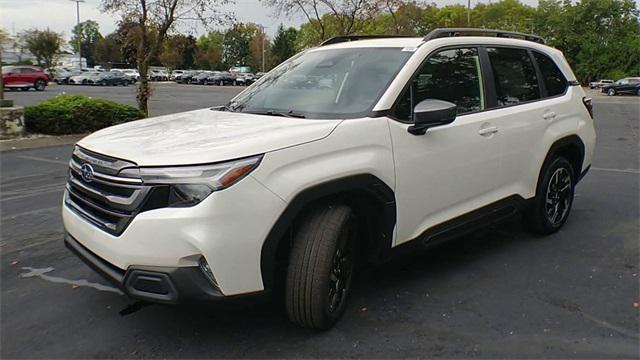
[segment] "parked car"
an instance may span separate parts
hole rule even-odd
[[[201,72],[197,71],[189,71],[177,76],[176,78],[176,82],[183,84],[190,84],[193,77],[199,74]]]
[[[612,80],[603,79],[595,82],[590,82],[589,84],[589,88],[592,89],[600,88],[606,85],[614,83],[614,81]]]
[[[151,81],[166,81],[169,79],[169,75],[166,71],[162,70],[150,70],[148,76]]]
[[[129,84],[134,84],[136,83],[136,79],[133,76],[126,73],[121,69],[111,69],[110,72],[114,74],[118,77],[124,78],[128,85]]]
[[[614,96],[620,94],[634,94],[640,96],[640,77],[628,77],[619,80],[614,83],[603,86],[601,92],[605,93],[609,96]]]
[[[73,76],[79,75],[83,72],[79,70],[75,70],[59,69],[55,74],[53,81],[59,85],[65,85],[69,83],[69,79]]]
[[[222,86],[227,85],[236,85],[236,83],[237,75],[233,73],[224,71],[223,72],[219,72],[215,74],[214,74],[207,79],[207,82],[210,84]]]
[[[236,85],[244,86],[248,86],[252,84],[255,80],[255,75],[251,73],[237,73],[235,81]]]
[[[169,80],[170,81],[175,81],[176,77],[179,76],[185,72],[185,70],[174,70],[170,73]]]
[[[101,73],[102,72],[96,71],[84,71],[79,74],[72,76],[68,79],[68,84],[73,85],[87,85],[88,83],[88,79]]]
[[[210,71],[203,71],[195,75],[191,78],[191,84],[196,84],[203,85],[207,83],[207,78],[214,72]]]
[[[14,89],[27,90],[33,88],[38,91],[43,91],[45,90],[49,80],[49,75],[44,72],[42,68],[35,66],[19,66],[2,66],[2,75],[3,85],[5,88]]]
[[[140,78],[140,76],[138,70],[134,69],[123,69],[123,73],[133,79],[134,79],[136,83]]]
[[[87,78],[87,84],[91,85],[108,86],[106,85],[117,86],[117,85],[128,86],[130,83],[130,79],[126,78],[123,74],[112,72],[99,72]]]
[[[280,289],[290,321],[305,327],[327,330],[343,316],[353,285],[354,265],[361,260],[382,262],[400,253],[415,251],[496,223],[522,212],[529,228],[540,234],[551,234],[562,228],[570,214],[576,185],[586,174],[592,162],[596,137],[591,104],[561,52],[543,44],[537,35],[525,35],[526,40],[511,38],[513,33],[481,29],[436,29],[425,37],[360,40],[356,37],[337,37],[286,61],[223,106],[134,121],[101,130],[79,141],[73,151],[62,211],[66,246],[133,299],[170,304],[194,298],[213,301],[274,292]],[[301,78],[309,78],[304,87],[289,87]]]

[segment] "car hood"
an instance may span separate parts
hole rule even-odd
[[[78,145],[91,151],[135,162],[141,166],[186,165],[216,162],[260,154],[321,139],[329,135],[342,120],[311,120],[218,111],[207,109],[193,111],[140,120],[114,126],[96,132],[79,141]]]

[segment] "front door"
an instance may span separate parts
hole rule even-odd
[[[389,122],[394,151],[396,175],[397,229],[395,245],[414,239],[433,226],[488,204],[493,201],[499,169],[500,147],[500,135],[496,126],[492,122],[490,112],[483,112],[486,105],[484,83],[477,49],[472,47],[441,50],[430,56],[400,99]],[[413,135],[408,132],[413,107],[421,101],[430,98],[449,101],[458,105],[458,116],[452,124],[429,129],[425,135]]]

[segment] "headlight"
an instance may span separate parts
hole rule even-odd
[[[213,192],[229,187],[247,175],[259,165],[262,155],[221,163],[204,165],[163,167],[145,167],[122,169],[119,176],[141,178],[144,185],[168,185],[168,206],[192,206],[200,202]]]

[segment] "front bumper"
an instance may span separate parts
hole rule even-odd
[[[102,230],[63,203],[62,216],[66,233],[87,251],[102,261],[92,262],[109,266],[100,266],[97,270],[108,275],[109,280],[118,284],[126,284],[129,270],[158,269],[169,276],[179,293],[181,285],[176,283],[183,273],[199,271],[199,260],[204,257],[212,272],[219,292],[226,297],[259,292],[264,290],[261,269],[262,244],[286,204],[249,175],[228,189],[215,192],[197,206],[183,208],[162,208],[138,213],[120,235],[114,235]],[[86,252],[81,252],[83,258],[87,258]],[[181,269],[177,273],[168,269]]]
[[[149,301],[172,304],[186,300],[221,300],[226,298],[215,285],[210,282],[198,267],[170,267],[132,266],[124,271],[107,262],[86,248],[70,235],[66,233],[64,241],[66,247],[99,274],[132,298]]]

